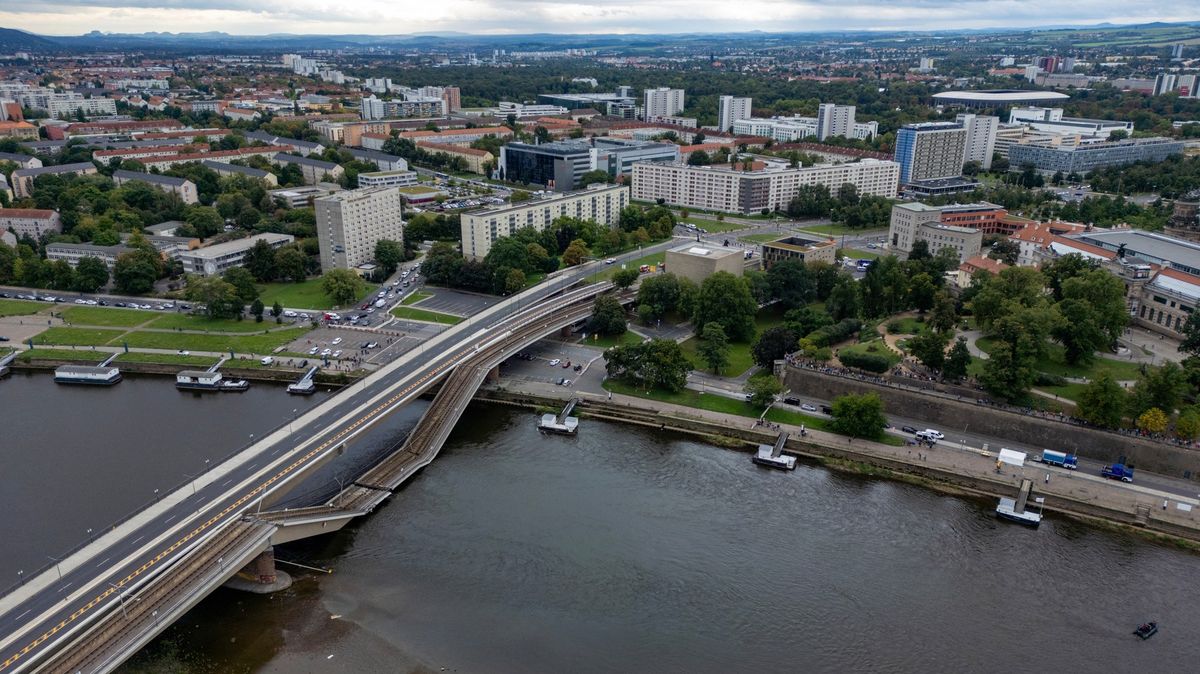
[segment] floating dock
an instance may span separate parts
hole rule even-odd
[[[542,416],[538,424],[539,431],[558,434],[573,435],[576,433],[578,427],[579,419],[570,415],[574,408],[579,403],[579,398],[572,398],[565,406],[563,410],[557,415],[547,413]]]
[[[112,386],[121,381],[122,377],[119,367],[104,365],[99,366],[73,365],[59,366],[55,371],[55,382],[63,384],[74,384]]]
[[[782,430],[773,446],[767,445],[759,445],[756,453],[752,458],[752,462],[758,465],[784,470],[794,470],[797,460],[795,456],[786,456],[782,454],[783,449],[789,436],[789,432]]]
[[[0,378],[4,377],[10,373],[10,363],[15,359],[16,353],[15,351],[0,358]]]
[[[313,366],[296,382],[287,387],[287,393],[295,395],[310,395],[316,392],[315,382],[312,380],[320,367]]]
[[[1041,507],[1036,513],[1026,509],[1032,486],[1032,481],[1028,479],[1023,479],[1017,499],[1001,497],[996,508],[996,513],[999,518],[1035,528],[1039,526],[1042,519]],[[1036,502],[1040,504],[1044,503],[1044,498],[1037,498]]]

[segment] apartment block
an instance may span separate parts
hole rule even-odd
[[[385,239],[402,243],[404,232],[401,192],[396,187],[373,187],[340,192],[314,200],[317,232],[322,269],[326,271],[334,269],[354,269],[374,260],[374,250],[377,242]]]
[[[752,115],[752,98],[721,95],[718,102],[718,126],[721,131],[730,131],[735,121],[749,119]]]
[[[462,250],[465,257],[476,261],[486,257],[494,241],[499,238],[511,235],[519,229],[529,226],[544,231],[559,217],[570,217],[593,221],[612,228],[619,223],[620,211],[630,203],[631,196],[628,186],[597,184],[583,190],[554,195],[550,197],[463,213],[461,217]]]
[[[59,214],[55,211],[44,209],[32,209],[0,208],[0,232],[12,230],[17,236],[27,236],[37,240],[48,233],[61,231],[61,222]]]
[[[426,141],[422,141],[416,145],[433,154],[439,154],[455,158],[461,158],[466,164],[466,170],[473,173],[485,174],[487,167],[495,164],[495,158],[491,153],[484,150]]]
[[[132,182],[144,183],[162,191],[175,194],[186,204],[193,204],[198,203],[198,194],[196,186],[193,182],[184,178],[162,175],[123,170],[115,170],[112,177],[115,183],[119,186]]]
[[[674,89],[663,87],[654,89],[648,89],[644,91],[644,97],[643,118],[647,121],[654,121],[661,117],[675,116],[685,108],[685,91],[681,89]]]
[[[286,234],[266,233],[195,249],[179,253],[178,258],[182,264],[185,273],[206,276],[220,275],[230,268],[242,266],[245,255],[260,240],[277,249],[293,241],[294,237]]]
[[[958,122],[929,122],[902,126],[897,133],[894,159],[900,166],[900,180],[901,184],[961,176],[964,160],[967,131]]]
[[[802,186],[822,184],[828,186],[835,193],[845,184],[853,184],[861,194],[895,197],[898,189],[899,166],[893,161],[864,159],[858,162],[789,168],[786,161],[748,171],[726,165],[689,166],[680,162],[666,163],[638,163],[633,165],[633,195],[635,200],[653,202],[659,200],[675,206],[734,213],[754,213],[764,210],[783,210]]]
[[[31,196],[36,178],[43,175],[85,175],[98,173],[96,167],[91,161],[68,164],[14,170],[10,176],[12,189],[16,197],[20,198]]]
[[[995,149],[999,121],[998,117],[966,113],[961,113],[956,116],[956,122],[966,129],[963,162],[978,162],[984,170],[990,170]]]

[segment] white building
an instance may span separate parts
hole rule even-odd
[[[314,200],[316,225],[322,268],[325,272],[336,268],[353,269],[373,261],[376,243],[382,239],[403,243],[404,228],[401,193],[394,187],[373,187],[340,192]]]
[[[558,105],[546,104],[531,104],[502,101],[492,111],[498,117],[505,118],[509,115],[513,115],[518,119],[532,117],[555,116],[565,115],[569,112],[567,108]]]
[[[758,170],[746,171],[725,165],[689,166],[683,163],[637,163],[633,165],[633,199],[640,201],[654,202],[660,200],[669,205],[732,213],[755,213],[764,210],[783,210],[802,186],[825,184],[835,195],[844,183],[854,185],[860,193],[895,198],[898,189],[900,168],[896,162],[863,158],[860,162],[789,168],[787,162],[776,162]]]
[[[418,183],[416,172],[407,170],[394,170],[390,171],[366,172],[358,174],[358,188],[377,187],[398,187],[414,185]]]
[[[661,117],[677,116],[685,107],[685,91],[681,89],[672,89],[664,87],[654,89],[647,89],[644,93],[644,99],[643,118],[647,121],[655,121]]]
[[[721,131],[728,132],[736,121],[750,119],[752,115],[752,97],[736,97],[722,94],[719,98],[718,126]]]
[[[261,240],[265,242],[273,248],[277,249],[293,241],[294,237],[286,234],[266,233],[182,252],[178,256],[185,273],[206,276],[218,275],[233,267],[242,266],[245,254]]]
[[[1132,135],[1134,125],[1132,121],[1125,122],[1120,121],[1065,117],[1061,108],[1031,107],[1015,108],[1010,111],[1010,124],[1021,124],[1037,131],[1067,135],[1076,135],[1093,138],[1107,139],[1112,131],[1120,130]]]
[[[618,224],[621,210],[630,203],[629,187],[597,183],[583,190],[556,194],[548,198],[538,199],[471,212],[463,213],[460,219],[463,255],[468,259],[479,260],[486,257],[494,241],[499,238],[511,235],[521,228],[528,227],[544,230],[556,219],[564,216],[594,221],[601,225],[613,227]]]
[[[822,141],[829,137],[852,137],[855,124],[855,106],[847,105],[838,105],[830,103],[823,103],[818,106],[817,125],[817,140]]]
[[[979,115],[967,113],[961,113],[956,116],[956,121],[966,129],[966,136],[963,162],[978,161],[984,170],[990,169],[995,148],[997,134],[999,123],[999,118],[992,116]]]
[[[863,123],[854,120],[854,106],[835,106],[825,110],[825,117],[808,117],[797,115],[791,117],[751,118],[735,121],[732,126],[733,133],[739,135],[749,135],[766,137],[781,143],[795,142],[809,137],[819,137],[822,122],[825,123],[826,133],[824,137],[837,136],[865,140],[874,137],[878,132],[878,123],[874,121]]]

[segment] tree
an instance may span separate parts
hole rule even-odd
[[[376,242],[374,250],[374,260],[386,271],[386,275],[390,275],[395,272],[399,265],[404,259],[404,249],[400,243],[389,239],[381,239]]]
[[[945,350],[949,336],[932,330],[926,330],[921,333],[909,339],[907,343],[907,348],[910,353],[928,368],[936,371],[941,369],[945,364],[946,354]]]
[[[855,437],[874,439],[881,437],[887,422],[883,414],[882,402],[877,394],[869,393],[858,395],[849,394],[836,397],[832,404],[832,429],[838,433]]]
[[[624,308],[616,297],[610,294],[601,294],[596,297],[593,303],[592,315],[589,321],[588,328],[591,332],[604,335],[618,335],[623,333],[627,330]]]
[[[193,205],[188,207],[184,220],[200,238],[206,238],[221,232],[224,225],[224,221],[216,209],[212,207],[197,205]]]
[[[769,373],[760,373],[749,378],[743,389],[750,397],[749,402],[756,407],[766,408],[774,402],[783,389],[781,382],[773,375]]]
[[[527,278],[524,272],[520,269],[509,269],[505,276],[503,290],[504,294],[509,295],[519,292],[525,287]]]
[[[951,348],[945,359],[942,369],[942,378],[951,381],[960,381],[966,377],[971,360],[970,352],[965,339],[960,337]]]
[[[284,310],[280,302],[277,299],[273,304],[271,310],[271,315],[277,318],[281,316]]]
[[[275,256],[275,277],[297,283],[303,282],[307,277],[308,256],[296,246],[286,246],[277,250]]]
[[[810,307],[802,307],[804,308],[788,310],[784,315],[784,326],[793,332],[797,337],[806,336],[814,331],[834,323],[833,319],[829,314]]]
[[[1173,362],[1168,362],[1156,368],[1151,368],[1145,371],[1136,383],[1132,392],[1130,414],[1136,418],[1150,408],[1157,408],[1169,413],[1175,410],[1183,394],[1188,388],[1187,375],[1179,365]]]
[[[1097,350],[1105,349],[1114,344],[1126,325],[1129,317],[1126,305],[1124,284],[1119,277],[1100,269],[1093,269],[1081,275],[1066,279],[1062,284],[1062,299],[1058,304],[1058,309],[1064,319],[1053,334],[1064,345],[1066,362],[1073,365],[1090,361]]]
[[[585,187],[591,184],[598,183],[612,183],[612,176],[604,169],[596,169],[585,172],[580,179],[580,186]]]
[[[263,303],[260,298],[255,298],[252,303],[250,309],[250,313],[255,317],[255,321],[261,323],[263,320],[263,316],[265,308]]]
[[[889,255],[878,259],[871,263],[861,282],[862,312],[865,317],[881,317],[890,315],[907,307],[908,297],[909,279],[906,271],[895,256]]]
[[[1200,434],[1200,410],[1195,406],[1190,406],[1180,413],[1175,425],[1175,433],[1179,438],[1187,440],[1195,440]]]
[[[657,388],[675,392],[683,389],[691,365],[679,344],[672,340],[664,339],[656,339],[642,343],[615,347],[605,350],[606,370],[609,377],[640,385],[645,388]]]
[[[693,314],[693,324],[700,330],[709,323],[714,322],[720,324],[731,341],[748,342],[755,334],[754,318],[758,308],[751,294],[748,284],[744,278],[737,277],[727,272],[719,271],[706,278],[701,286]]]
[[[277,253],[275,249],[264,240],[259,239],[246,253],[242,264],[257,281],[264,283],[274,280],[277,273],[276,267]]]
[[[1166,414],[1163,410],[1156,408],[1150,408],[1137,417],[1136,424],[1138,429],[1146,433],[1158,434],[1162,433],[1166,430],[1168,423],[1168,418]]]
[[[700,335],[700,342],[698,348],[699,354],[708,367],[712,369],[714,373],[719,375],[721,368],[729,364],[729,342],[722,325],[713,321],[704,325]]]
[[[815,280],[803,262],[798,260],[783,260],[772,265],[766,273],[770,288],[771,297],[780,301],[785,308],[793,309],[804,306],[813,300],[816,294],[816,287]]]
[[[937,289],[931,277],[926,273],[921,273],[912,277],[909,292],[909,303],[923,314],[934,306],[935,296]]]
[[[613,283],[619,288],[623,290],[629,288],[638,280],[640,273],[638,269],[632,268],[617,270],[612,277]]]
[[[1108,370],[1101,370],[1084,388],[1080,394],[1077,407],[1077,414],[1091,424],[1105,428],[1118,428],[1121,424],[1125,411],[1128,406],[1128,395]]]
[[[930,328],[939,332],[948,332],[954,329],[957,322],[957,313],[955,299],[944,291],[938,291],[934,298],[933,310],[929,317],[927,324]]]
[[[1193,311],[1188,316],[1182,329],[1184,337],[1178,348],[1179,351],[1190,354],[1194,356],[1200,356],[1200,312]]]
[[[192,276],[188,280],[185,296],[189,300],[204,307],[203,313],[212,319],[232,318],[241,314],[242,305],[237,296],[237,290],[232,284],[217,276],[200,277]]]
[[[365,291],[365,285],[362,279],[353,271],[346,269],[333,269],[322,275],[321,280],[322,289],[325,294],[335,305],[342,306],[353,304]]]
[[[113,278],[115,287],[121,294],[128,294],[141,295],[149,292],[154,288],[154,284],[158,277],[158,270],[154,263],[148,260],[137,252],[130,252],[119,255],[114,263]]]
[[[242,267],[230,267],[221,277],[236,288],[238,298],[243,305],[253,302],[259,295],[254,277],[248,270]]]
[[[592,255],[586,244],[582,239],[573,239],[565,250],[562,256],[563,263],[568,266],[575,266],[584,262],[587,258]]]
[[[858,283],[847,274],[841,274],[832,289],[826,302],[826,309],[834,321],[839,321],[846,318],[858,318],[862,312],[862,302]]]
[[[66,291],[73,290],[77,284],[77,278],[75,270],[64,260],[56,260],[48,264],[51,274],[51,280],[50,284],[53,289]]]
[[[707,152],[702,149],[698,149],[691,152],[688,157],[687,164],[691,166],[704,166],[713,163]]]
[[[110,277],[108,267],[101,259],[94,257],[84,257],[79,262],[76,268],[76,289],[81,292],[88,293],[96,292],[105,286],[108,282]]]
[[[772,368],[776,360],[782,359],[797,348],[797,334],[785,326],[774,326],[762,332],[752,346],[751,353],[754,362],[761,367],[768,369]]]

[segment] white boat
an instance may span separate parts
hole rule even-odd
[[[221,390],[223,375],[218,371],[212,372],[208,371],[188,370],[177,372],[176,379],[176,387],[185,390],[212,391]]]
[[[996,508],[996,514],[1001,519],[1036,528],[1039,526],[1042,519],[1042,514],[1039,507],[1039,512],[1033,512],[1029,510],[1024,510],[1017,513],[1016,506],[1016,500],[1011,498],[1001,497]],[[1039,504],[1044,502],[1044,499],[1040,498],[1036,500]]]
[[[247,390],[249,387],[249,382],[245,380],[225,380],[221,382],[219,390],[225,392],[241,392]]]
[[[55,370],[55,382],[65,384],[101,385],[107,386],[117,384],[123,378],[118,367],[110,366],[62,365]]]

